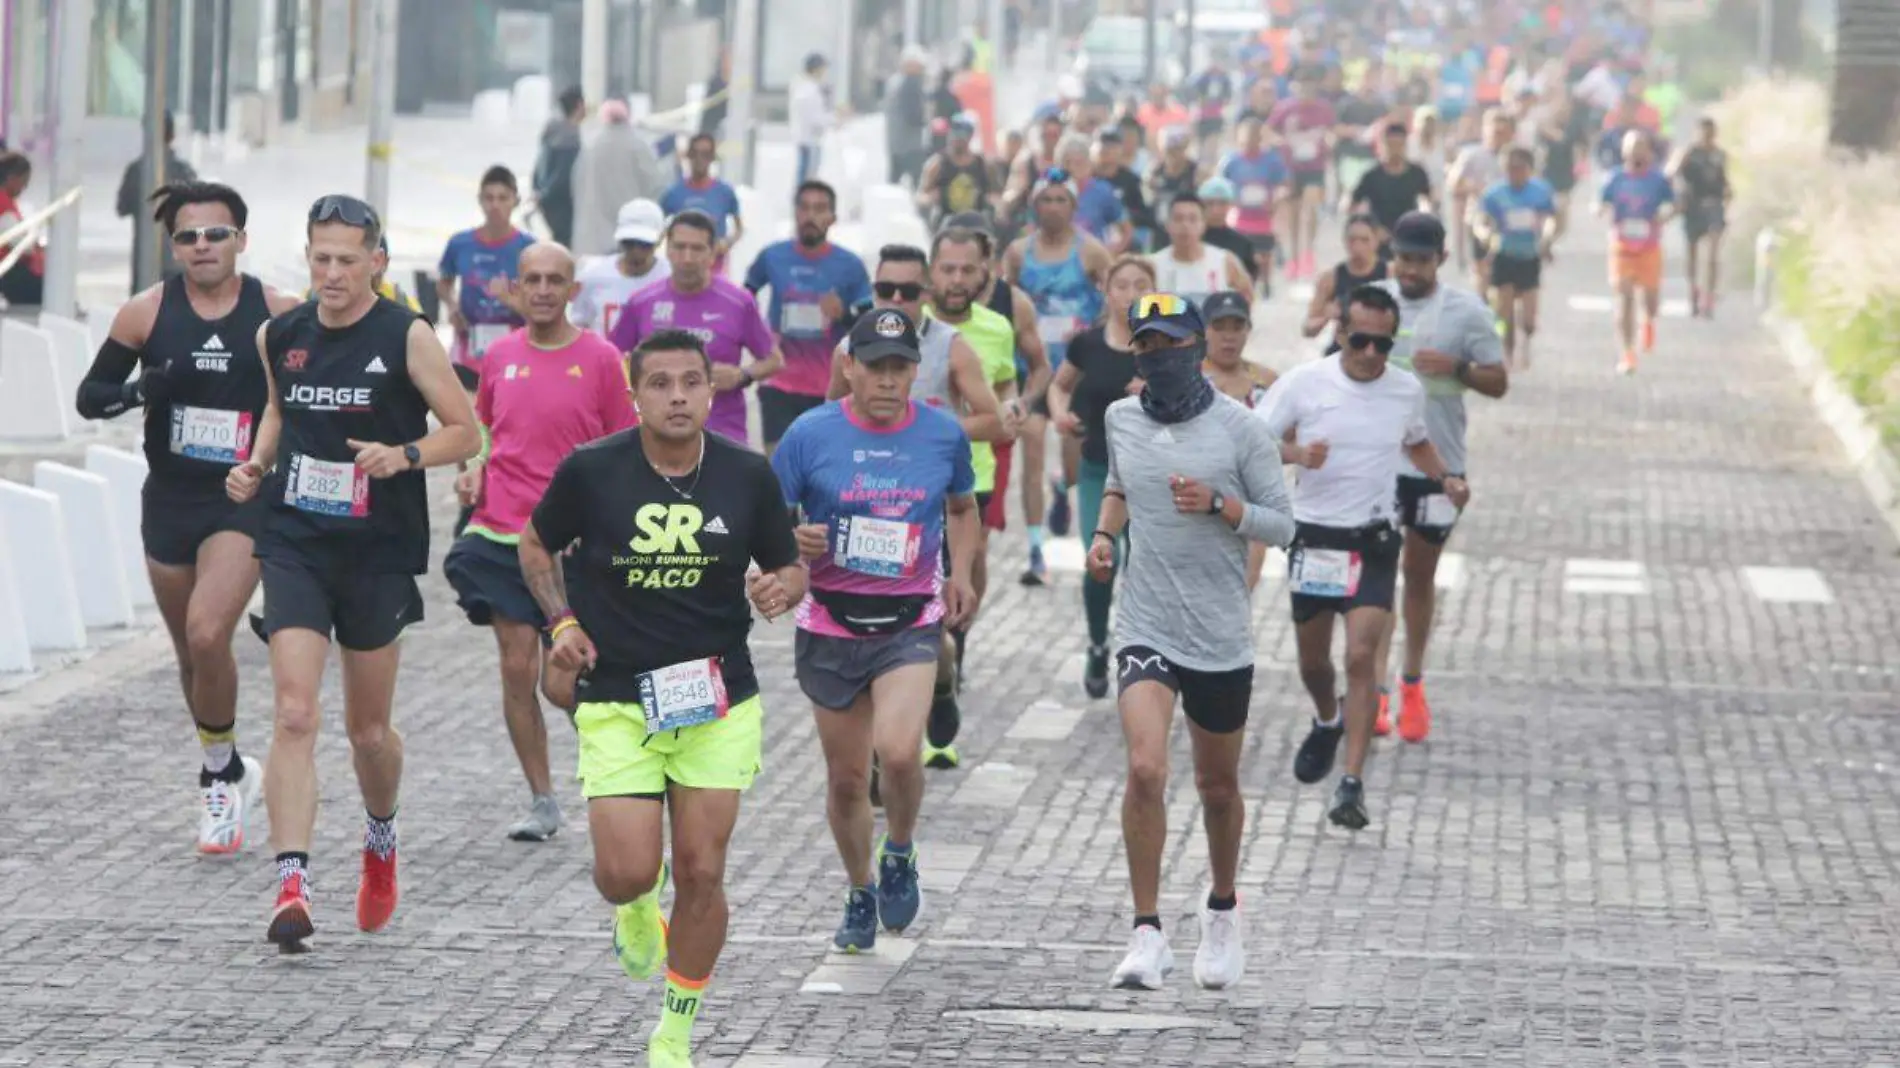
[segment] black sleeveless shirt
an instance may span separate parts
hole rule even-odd
[[[272,321],[266,333],[266,352],[277,392],[282,424],[274,472],[261,491],[271,505],[259,541],[258,554],[331,552],[347,559],[352,567],[373,572],[422,574],[428,569],[429,527],[425,479],[422,471],[406,471],[385,479],[371,479],[356,467],[348,439],[402,446],[426,436],[429,406],[409,378],[406,337],[417,318],[408,308],[379,299],[359,321],[338,329],[321,324],[316,302],[308,302]]]
[[[964,212],[980,212],[988,216],[990,209],[988,198],[992,181],[988,161],[977,155],[967,164],[955,164],[946,153],[939,156],[936,177],[937,207],[939,218]]]
[[[1345,261],[1340,262],[1334,269],[1334,297],[1342,322],[1347,313],[1353,291],[1360,286],[1388,278],[1388,262],[1382,259],[1376,261],[1373,270],[1364,275],[1353,275]]]
[[[164,403],[146,404],[143,449],[149,468],[149,482],[164,486],[173,499],[222,498],[228,469],[249,459],[267,400],[266,381],[256,346],[257,329],[272,316],[260,280],[243,274],[238,299],[230,312],[215,321],[202,318],[191,306],[182,274],[166,279],[150,334],[140,353],[141,369],[162,369],[170,390]]]

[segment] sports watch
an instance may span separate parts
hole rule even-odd
[[[1208,514],[1221,514],[1224,510],[1225,498],[1220,492],[1214,492],[1211,497]]]
[[[422,456],[418,445],[411,443],[403,446],[403,452],[409,469],[414,470],[420,468]]]

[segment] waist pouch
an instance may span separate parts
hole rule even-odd
[[[935,594],[899,595],[874,595],[814,589],[809,592],[838,624],[855,636],[864,637],[888,635],[901,632],[912,627],[935,598]]]

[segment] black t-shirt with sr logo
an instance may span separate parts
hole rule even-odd
[[[746,640],[753,619],[745,581],[751,562],[770,572],[799,559],[791,521],[778,480],[765,457],[708,432],[700,473],[668,481],[648,463],[638,428],[616,433],[577,449],[561,463],[531,518],[535,530],[549,551],[559,552],[578,540],[577,552],[562,563],[570,606],[599,653],[595,669],[582,681],[577,697],[588,702],[638,702],[641,673],[718,656],[729,702],[735,705],[759,692]]]

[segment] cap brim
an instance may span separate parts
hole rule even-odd
[[[1137,337],[1150,332],[1158,332],[1176,340],[1184,340],[1198,336],[1198,332],[1183,324],[1164,320],[1140,324],[1136,327],[1131,336]]]
[[[657,228],[639,227],[629,227],[616,230],[615,237],[616,241],[630,241],[651,244],[657,244],[660,237],[660,232]]]
[[[1433,255],[1443,254],[1446,250],[1443,244],[1436,245],[1420,242],[1393,241],[1392,245],[1393,253],[1398,254]]]
[[[854,346],[851,355],[859,364],[866,364],[893,357],[897,357],[915,363],[921,363],[922,358],[921,353],[917,348],[895,341],[878,341],[860,347]]]

